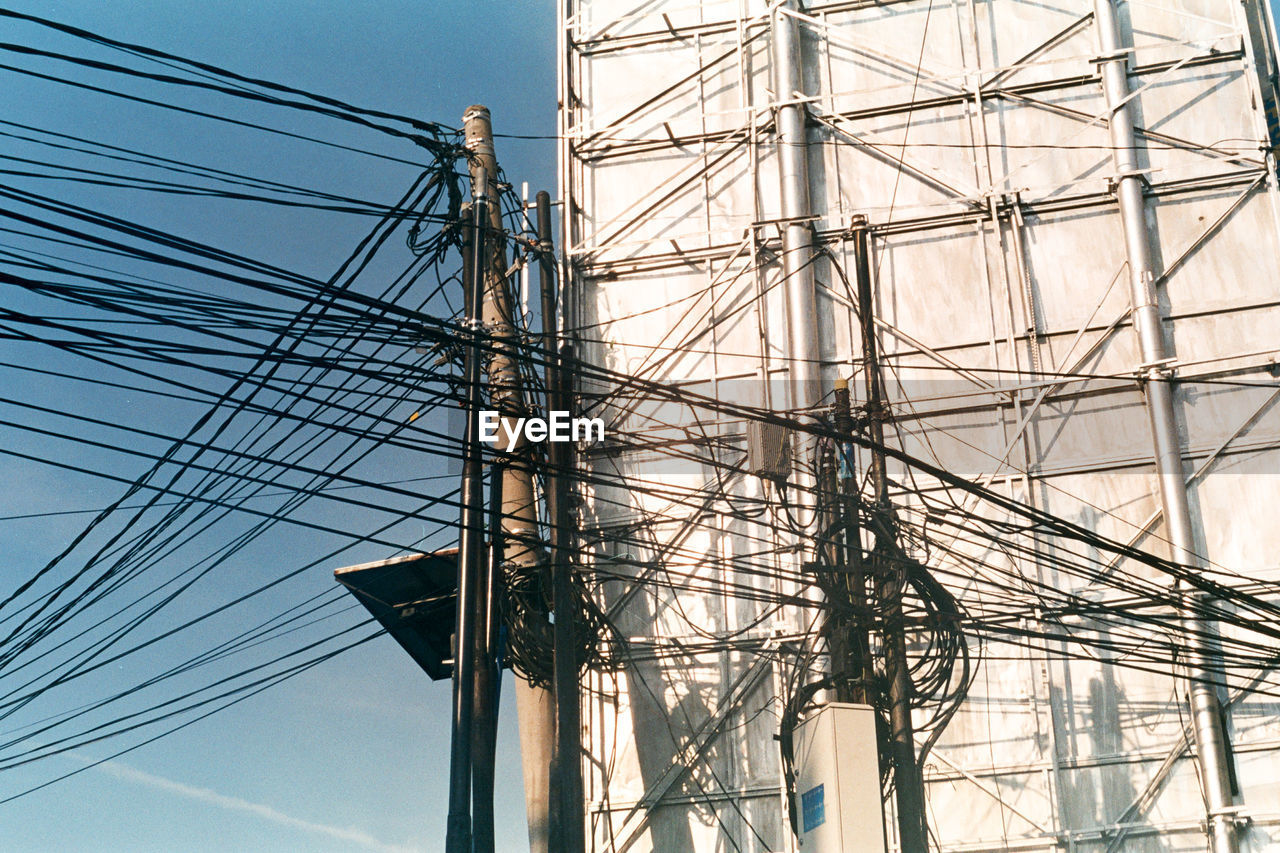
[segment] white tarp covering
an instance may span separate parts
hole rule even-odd
[[[911,454],[1110,537],[1166,556],[1129,296],[1091,2],[889,0],[812,4],[800,14],[809,129],[810,200],[817,237],[846,271],[854,268],[853,246],[841,236],[856,214],[869,219],[879,336],[896,423],[893,441]],[[593,379],[581,389],[617,440],[588,459],[597,482],[585,495],[599,599],[618,630],[612,653],[627,665],[589,675],[584,702],[589,838],[593,851],[793,851],[775,736],[796,650],[813,634],[813,608],[780,606],[804,560],[776,530],[778,490],[747,473],[727,476],[720,467],[744,456],[743,423]],[[750,406],[783,409],[786,343],[779,257],[779,184],[766,3],[567,0],[562,11],[563,183],[574,318],[584,360],[624,375]],[[1271,37],[1252,0],[1134,0],[1120,5],[1122,27],[1134,46],[1128,61],[1166,335],[1177,357],[1178,407],[1196,534],[1209,570],[1280,581],[1280,410],[1273,390],[1280,343],[1280,223],[1266,112],[1272,94],[1254,72]],[[1062,657],[1055,641],[988,644],[968,698],[925,764],[929,825],[940,850],[1201,850],[1205,811],[1187,741],[1185,689],[1172,664],[1136,668]],[[1230,719],[1247,851],[1280,850],[1280,707],[1272,696],[1235,698],[1252,674],[1231,672]],[[861,355],[852,301],[828,257],[815,260],[824,380],[855,376]],[[1101,580],[1092,588],[1026,556],[975,555],[961,542],[935,564],[963,572],[966,558],[1005,561],[1010,572],[1101,600],[1119,595]],[[965,593],[982,609],[984,590],[978,579]]]

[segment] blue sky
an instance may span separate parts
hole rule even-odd
[[[448,749],[448,684],[430,681],[384,636],[184,730],[0,807],[0,847],[8,851],[435,850],[443,848]],[[370,107],[457,126],[467,104],[489,105],[497,132],[550,135],[555,127],[554,8],[550,2],[229,2],[84,2],[11,3],[8,7]],[[52,130],[384,203],[398,199],[419,171],[411,166],[240,131],[5,72],[0,117]],[[360,218],[44,181],[13,179],[18,186],[161,227],[319,278],[327,278],[369,227]],[[64,545],[93,515],[11,516],[97,509],[120,496],[123,485],[29,461],[2,459],[0,474],[0,591],[11,589]],[[6,396],[173,435],[186,429],[199,407],[128,394],[5,374]],[[185,634],[181,644],[143,662],[126,661],[64,690],[41,711],[0,722],[0,734],[137,679],[164,660],[215,642],[237,623],[213,621]],[[236,588],[322,556],[341,537],[282,529],[238,555],[218,582]],[[499,848],[518,849],[524,842],[523,796],[508,679],[499,757]],[[136,741],[126,735],[0,773],[0,800],[100,759]],[[58,456],[126,479],[138,475],[145,463],[107,448],[91,449],[6,431],[0,440],[38,456]],[[546,140],[499,140],[499,157],[510,180],[555,192],[555,144]],[[331,588],[334,567],[389,556],[382,545],[366,543],[305,572],[248,616],[266,618],[276,607]],[[373,458],[359,470],[364,477],[383,480],[443,475],[446,464],[425,454],[421,457]],[[332,123],[307,125],[326,138],[410,160],[421,155],[411,146]],[[75,43],[8,20],[0,23],[0,40],[67,51]],[[217,587],[197,587],[176,612],[190,615],[221,600]],[[362,519],[320,506],[306,517],[356,527]],[[6,343],[6,358],[53,358],[33,346]],[[249,105],[235,113],[280,124],[278,112]],[[31,149],[0,137],[0,150],[30,156]],[[334,614],[328,624],[356,624],[359,611]],[[79,431],[118,443],[107,428]],[[0,61],[22,67],[30,60],[6,55]],[[65,76],[88,80],[92,75],[71,68]]]

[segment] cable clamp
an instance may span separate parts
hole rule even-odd
[[[865,404],[857,407],[851,416],[855,423],[855,428],[861,428],[874,421],[885,423],[891,422],[894,418],[892,407],[882,400],[876,407]]]
[[[1177,357],[1169,357],[1155,361],[1143,363],[1135,370],[1135,374],[1139,379],[1149,381],[1157,381],[1171,378],[1175,375],[1177,361]]]

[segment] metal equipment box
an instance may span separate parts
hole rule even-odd
[[[755,421],[747,421],[748,465],[750,472],[761,478],[784,483],[790,475],[792,458],[791,447],[791,430],[786,427],[771,423]]]
[[[796,727],[793,737],[796,778],[796,813],[801,850],[807,853],[885,853],[885,843],[875,713],[870,706],[831,702],[808,717]]]

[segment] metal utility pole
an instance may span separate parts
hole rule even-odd
[[[823,452],[819,469],[819,505],[827,508],[818,518],[819,538],[817,542],[818,582],[827,602],[822,631],[828,645],[834,697],[837,702],[867,704],[868,667],[867,620],[868,612],[858,513],[858,487],[849,437],[854,429],[848,380],[838,376],[834,381],[833,425],[842,438],[838,440],[833,453]]]
[[[1140,369],[1152,433],[1163,513],[1174,563],[1199,568],[1183,467],[1181,445],[1176,423],[1170,349],[1166,346],[1152,260],[1151,237],[1146,224],[1143,185],[1136,153],[1136,137],[1129,105],[1128,54],[1133,45],[1123,37],[1113,0],[1095,0],[1095,16],[1100,40],[1102,81],[1110,115],[1110,130],[1116,174],[1115,185],[1129,270],[1133,322],[1143,362]],[[1222,680],[1210,639],[1216,627],[1190,613],[1183,622],[1190,637],[1190,702],[1197,754],[1206,804],[1213,853],[1238,853],[1231,785],[1230,757],[1224,722],[1226,716],[1216,688]],[[1193,593],[1187,596],[1193,606],[1202,599]]]
[[[475,675],[475,652],[478,582],[485,557],[483,527],[482,451],[479,439],[479,414],[484,402],[481,384],[483,329],[480,319],[484,277],[485,237],[488,220],[487,179],[482,169],[473,186],[472,212],[475,220],[470,230],[469,259],[465,264],[467,346],[463,374],[467,397],[461,494],[461,509],[454,653],[450,767],[450,787],[446,842],[446,853],[472,853],[471,804],[472,734]]]
[[[497,710],[501,675],[498,665],[500,610],[504,540],[501,534],[502,481],[506,470],[505,463],[491,463],[488,520],[489,544],[483,571],[477,586],[478,617],[475,635],[475,685],[473,707],[472,753],[472,823],[473,853],[495,853],[494,811],[497,731]]]
[[[776,116],[781,194],[784,289],[787,306],[788,407],[797,413],[817,403],[820,397],[820,351],[816,321],[816,293],[813,269],[814,253],[810,217],[807,123],[807,106],[795,100],[803,97],[803,81],[801,39],[797,19],[787,12],[797,9],[797,0],[785,0],[772,12],[774,97],[780,103]]]
[[[833,609],[828,617],[828,636],[833,672],[844,675],[835,685],[836,701],[866,704],[868,699],[869,651],[867,636],[868,612],[857,499],[858,487],[851,456],[853,446],[846,440],[841,440],[837,447],[837,499],[840,533],[835,544],[837,569],[831,582],[839,596],[840,606],[846,610],[838,616]],[[848,380],[840,376],[834,382],[834,426],[842,436],[851,434],[853,427]]]
[[[571,518],[567,490],[571,447],[562,441],[547,444],[548,468],[545,480],[554,614],[554,686],[556,717],[556,738],[552,776],[555,804],[552,839],[553,849],[567,853],[585,852],[579,694],[579,662],[576,645],[576,621],[570,557]],[[546,354],[545,375],[548,411],[569,411],[568,348],[558,346],[557,323],[557,298],[552,235],[550,196],[543,190],[536,197],[543,345]]]
[[[873,491],[873,509],[869,520],[874,534],[871,574],[875,581],[876,597],[884,613],[882,638],[890,716],[890,753],[894,770],[900,850],[904,853],[926,853],[928,848],[922,773],[916,758],[910,703],[912,688],[909,675],[902,602],[907,564],[899,550],[892,524],[885,454],[878,449],[884,446],[884,423],[887,411],[878,361],[878,346],[874,323],[874,301],[866,222],[855,222],[857,292],[862,349],[868,435],[872,446],[870,471]]]
[[[474,105],[463,114],[464,132],[472,183],[473,223],[466,266],[469,345],[465,368],[468,398],[465,440],[455,656],[449,811],[446,843],[447,853],[490,853],[493,849],[492,801],[497,675],[493,670],[493,638],[496,626],[493,598],[500,586],[504,568],[531,569],[538,559],[536,516],[527,443],[520,439],[498,472],[494,496],[501,508],[495,514],[493,560],[485,560],[483,528],[482,465],[478,428],[479,412],[485,401],[479,378],[482,368],[488,377],[490,404],[500,413],[500,438],[514,434],[514,419],[524,412],[511,299],[508,291],[500,205],[495,203],[492,179],[498,173],[488,109]]]

